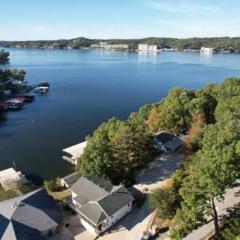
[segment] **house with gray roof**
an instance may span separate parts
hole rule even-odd
[[[72,192],[72,197],[69,206],[75,211],[79,214],[81,223],[88,231],[95,235],[98,235],[106,230],[116,223],[127,214],[132,210],[132,203],[134,199],[128,190],[123,186],[114,186],[110,183],[104,180],[97,177],[86,177],[80,176],[76,173],[68,177],[63,178],[62,181],[63,185],[70,188]],[[73,183],[71,182],[73,178],[78,179]],[[70,179],[71,181],[67,181]]]
[[[183,142],[183,141],[180,136],[176,136],[169,132],[163,131],[154,135],[153,141],[153,145],[155,149],[159,152],[164,152],[162,153],[168,152],[172,152],[178,150],[181,146]]]
[[[39,240],[46,239],[51,236],[58,232],[58,228],[63,219],[63,217],[60,206],[50,197],[44,189],[41,189],[22,196],[5,201],[0,202],[0,240]]]

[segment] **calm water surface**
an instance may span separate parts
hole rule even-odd
[[[44,80],[51,84],[51,88],[47,96],[38,96],[34,102],[25,106],[21,112],[11,112],[6,114],[6,121],[0,122],[0,169],[9,168],[14,160],[19,170],[38,174],[45,178],[67,175],[72,169],[70,165],[62,160],[62,149],[84,140],[85,136],[92,133],[95,128],[102,122],[113,116],[123,119],[127,118],[130,112],[135,111],[143,104],[154,102],[165,96],[171,87],[177,87],[199,88],[210,82],[220,83],[225,77],[240,75],[240,55],[225,55],[201,56],[196,53],[163,53],[155,55],[146,55],[134,53],[106,52],[90,50],[11,50],[11,64],[7,67],[16,68],[24,68],[27,72],[27,80],[31,83],[36,83]]]

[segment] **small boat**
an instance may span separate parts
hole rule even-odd
[[[48,88],[50,88],[45,86],[42,86],[34,88],[34,92],[37,93],[44,94],[48,92]]]
[[[43,81],[39,83],[38,86],[39,87],[48,87],[49,89],[50,85],[48,82]]]
[[[23,105],[23,101],[15,98],[8,100],[4,103],[7,103],[8,105],[8,109],[14,111],[20,110],[21,109]]]

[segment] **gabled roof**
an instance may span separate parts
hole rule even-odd
[[[97,203],[88,203],[79,209],[80,213],[86,217],[93,223],[97,226],[98,224],[99,223],[103,221],[107,218],[107,216],[102,209]]]
[[[108,194],[108,191],[103,187],[106,185],[102,184],[102,180],[99,179],[95,177],[82,177],[69,188],[78,196],[74,199],[82,206],[90,201],[103,197]]]
[[[121,188],[108,195],[102,199],[98,201],[98,203],[100,206],[108,216],[111,216],[116,212],[126,205],[134,200],[134,199],[132,196],[125,187],[121,187]]]
[[[78,209],[79,213],[84,216],[96,226],[100,223],[106,218],[111,216],[129,203],[131,203],[134,199],[125,187],[121,186],[114,186],[110,183],[104,180],[97,177],[81,177],[78,181],[73,184],[70,188],[77,196],[73,199],[81,206]]]
[[[41,189],[22,196],[5,201],[0,202],[0,239],[12,239],[10,240],[19,239],[27,240],[38,239],[42,239],[41,234],[39,233],[47,231],[52,228],[58,226],[62,218],[61,210],[59,206],[47,193],[44,189]]]

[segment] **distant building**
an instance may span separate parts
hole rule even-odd
[[[157,45],[153,45],[143,44],[138,44],[138,51],[155,51],[156,53],[157,49]]]
[[[153,145],[157,151],[162,152],[171,152],[175,151],[181,147],[182,143],[182,139],[178,136],[176,136],[168,132],[164,132],[164,131],[162,132],[158,132],[160,133],[155,134],[153,141]]]
[[[36,239],[39,240],[48,239],[48,237],[55,235],[60,230],[59,226],[60,226],[63,220],[63,215],[60,207],[47,193],[44,189],[41,189],[22,196],[5,201],[0,202],[0,239],[3,240],[32,240]]]
[[[211,55],[214,53],[214,49],[213,48],[209,48],[203,47],[200,49],[200,53],[202,54]]]
[[[103,48],[107,50],[128,50],[129,47],[128,44],[106,44]]]
[[[132,210],[132,203],[134,199],[128,190],[123,186],[114,186],[108,182],[104,180],[97,177],[83,177],[78,173],[74,173],[62,179],[62,184],[67,187],[72,191],[72,199],[68,202],[69,206],[77,213],[79,214],[81,224],[91,233],[96,236],[105,231],[117,222]]]
[[[148,51],[149,46],[147,45],[149,44],[138,44],[138,51]]]
[[[92,43],[91,48],[98,48],[106,50],[128,50],[129,46],[128,44],[108,44],[105,42],[99,42],[99,44],[93,44]]]
[[[157,51],[157,45],[149,45],[148,47],[148,51]]]
[[[83,141],[85,142],[80,143],[64,149],[62,150],[66,155],[62,157],[65,160],[74,165],[76,165],[78,164],[78,160],[81,156],[82,155],[87,144],[87,141]]]

